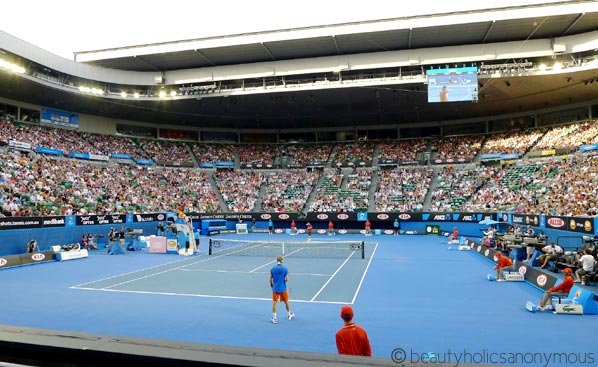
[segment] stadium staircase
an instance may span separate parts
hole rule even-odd
[[[438,173],[442,168],[443,167],[433,166],[433,169],[434,173],[428,189],[428,191],[424,200],[423,207],[422,211],[426,212],[427,210],[428,212],[431,205],[432,195],[437,186],[438,182]]]
[[[254,206],[253,212],[259,212],[263,211],[262,205],[263,199],[264,196],[267,190],[268,186],[265,182],[266,181],[262,181],[256,200],[256,202]]]
[[[328,168],[334,167],[333,166],[334,158],[335,158],[337,150],[338,150],[338,145],[334,145],[332,149],[331,150],[330,155],[327,162],[326,163],[325,167]]]
[[[228,208],[220,192],[213,176],[213,171],[208,174],[208,178],[212,186],[214,191],[217,195],[220,208],[220,211],[224,213],[228,212]]]
[[[380,151],[380,144],[376,144],[374,149],[372,163],[372,167],[378,167],[378,158]]]
[[[319,191],[321,186],[323,182],[324,176],[323,171],[318,178],[317,182],[315,186],[309,195],[309,196],[302,211],[303,216],[308,214],[310,206],[313,201],[314,197],[315,197],[317,192]]]
[[[238,146],[236,146],[234,150],[234,169],[236,170],[240,169],[240,156]]]
[[[371,179],[371,183],[368,196],[368,211],[370,212],[374,212],[376,211],[376,207],[375,196],[378,178],[378,170],[374,170],[372,173]],[[377,161],[377,158],[374,159]]]
[[[191,146],[187,144],[185,146],[188,151],[189,154],[193,163],[193,167],[195,168],[199,168],[200,166],[195,155]]]

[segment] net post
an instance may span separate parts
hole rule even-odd
[[[212,255],[212,240],[210,237],[209,242],[209,250],[208,254],[211,255]]]
[[[365,259],[365,243],[363,240],[361,243],[361,258],[364,259]]]

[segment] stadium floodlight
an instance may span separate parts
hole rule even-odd
[[[134,98],[140,98],[140,94],[137,92],[136,91],[133,95]]]
[[[166,96],[166,92],[164,91],[160,91],[159,93],[159,97],[161,98],[165,98]]]
[[[3,68],[7,70],[18,74],[22,74],[26,72],[25,68],[2,59],[0,59],[0,68]]]
[[[127,97],[127,93],[124,91],[123,90],[120,94],[120,95],[122,98],[126,98]]]
[[[553,66],[553,70],[557,70],[557,71],[562,69],[562,65],[563,66],[561,62],[555,62]]]
[[[543,72],[546,71],[547,67],[546,64],[540,64],[538,68],[539,70]]]
[[[170,96],[172,97],[176,97],[177,93],[177,92],[173,90],[173,91],[170,92]]]

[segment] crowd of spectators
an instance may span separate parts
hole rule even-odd
[[[263,185],[267,188],[262,198],[262,211],[269,212],[301,212],[308,200],[310,194],[315,187],[319,176],[318,171],[291,170],[276,172],[270,172],[262,174]]]
[[[376,211],[383,212],[394,212],[421,211],[433,177],[434,171],[428,168],[418,168],[404,169],[396,168],[394,169],[387,169],[378,171],[378,175],[375,193],[375,201]]]
[[[365,164],[370,164],[373,160],[375,143],[370,141],[358,141],[351,143],[342,143],[337,145],[334,161],[336,165],[350,163],[355,166],[360,166],[361,162]]]
[[[322,182],[318,188],[309,207],[309,212],[324,212],[347,211],[352,211],[353,208],[345,206],[345,202],[341,202],[340,190],[344,178],[344,174],[335,169],[326,169],[323,174]]]
[[[481,167],[473,169],[469,168],[461,168],[457,166],[446,166],[438,173],[437,184],[433,192],[432,191],[430,210],[432,212],[442,212],[461,211],[472,195],[479,189],[484,186],[486,182],[496,175],[497,168],[485,167]]]
[[[202,163],[228,162],[235,162],[235,149],[234,145],[230,144],[203,144],[195,143],[191,145],[192,152],[195,156],[198,163],[201,166]]]
[[[242,167],[248,166],[259,167],[266,167],[274,164],[274,160],[276,156],[276,145],[238,145],[240,163]]]
[[[228,212],[250,212],[254,210],[260,191],[262,181],[259,173],[250,171],[237,171],[229,170],[227,171],[219,171],[213,174],[217,187],[226,205]]]
[[[185,143],[154,140],[143,140],[141,147],[154,162],[163,162],[168,164],[166,165],[180,165],[193,166],[193,158],[192,158],[189,146]]]
[[[468,136],[458,136],[442,138],[435,138],[432,143],[432,149],[436,151],[436,157],[434,158],[444,161],[454,162],[461,161],[472,161],[480,151],[484,137],[483,136],[477,135],[478,136],[470,135]]]
[[[389,161],[395,160],[398,162],[409,162],[416,161],[417,157],[417,154],[423,152],[427,147],[426,139],[420,138],[418,139],[413,139],[394,141],[384,141],[379,143],[378,161],[388,160]]]
[[[81,152],[84,153],[98,154],[100,155],[109,156],[115,153],[118,154],[125,154],[129,155],[133,158],[141,158],[145,159],[149,158],[140,148],[138,144],[133,139],[129,137],[106,135],[84,133],[80,133],[90,146],[90,150]]]
[[[598,120],[594,121],[589,121],[561,126],[554,127],[547,131],[536,145],[534,150],[558,149],[575,150],[582,145],[595,143],[598,136]]]
[[[62,150],[107,155],[117,152],[127,154],[176,163],[192,163],[192,155],[207,161],[232,161],[237,150],[253,162],[272,162],[278,149],[283,149],[294,161],[329,160],[333,144],[326,144],[242,146],[211,144],[195,144],[168,142],[141,139],[139,143],[127,137],[113,137],[11,122],[0,119],[0,142],[15,141],[31,144],[32,149],[0,148],[0,204],[3,216],[25,216],[79,214],[110,214],[144,212],[182,211],[195,212],[304,211],[311,193],[316,190],[308,207],[311,212],[349,212],[368,208],[374,169],[366,168],[324,170],[321,184],[316,186],[321,174],[304,170],[270,171],[231,170],[215,172],[196,168],[171,168],[86,161],[36,153],[34,147],[44,147]],[[498,168],[447,166],[439,171],[437,183],[431,197],[430,211],[504,211],[571,216],[598,216],[598,156],[590,152],[536,161],[524,160]],[[378,170],[375,191],[375,211],[421,211],[435,172],[431,168],[398,168]],[[589,121],[547,130],[500,134],[490,137],[483,148],[493,152],[525,152],[535,143],[535,149],[577,147],[582,144],[595,144],[598,134],[598,121]],[[409,160],[414,152],[426,148],[425,140],[411,140],[379,143],[379,158]],[[444,157],[465,155],[470,148],[472,152],[479,148],[482,137],[458,137],[437,140],[432,143]],[[338,145],[335,162],[373,160],[374,142],[357,142]],[[255,207],[262,193],[261,207]],[[225,207],[220,206],[220,198],[224,199]]]
[[[481,150],[481,154],[514,154],[522,156],[540,139],[543,134],[543,132],[539,130],[529,130],[521,132],[507,132],[494,134],[487,138]]]
[[[4,216],[15,216],[111,214],[147,212],[180,211],[180,210],[213,212],[219,210],[218,196],[207,178],[206,173],[198,170],[190,170],[124,165],[103,165],[30,153],[26,154],[16,150],[9,150],[3,157],[0,180],[0,200],[2,204]]]
[[[281,154],[284,155],[288,155],[291,159],[291,163],[295,166],[305,167],[311,162],[328,162],[333,146],[332,144],[289,144],[283,146]]]

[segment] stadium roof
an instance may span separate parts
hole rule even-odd
[[[261,32],[124,47],[94,51],[76,52],[74,57],[78,61],[109,68],[139,71],[162,71],[286,60],[389,51],[528,40],[560,37],[598,30],[598,4],[593,1],[563,1],[541,5],[528,5],[461,12],[408,17]]]
[[[587,60],[598,60],[598,1],[565,1],[555,3],[413,17],[246,34],[83,52],[75,54],[78,61],[104,68],[145,72],[174,72],[195,69],[199,70],[230,65],[249,67],[270,62],[299,62],[313,63],[334,55],[365,55],[427,49],[442,50],[457,46],[498,44],[502,42],[520,42],[522,49],[513,51],[511,59],[495,59],[495,66],[523,65],[525,60],[515,59],[519,52],[524,53],[534,40],[554,40],[583,34],[587,40],[583,54],[572,50],[559,50],[555,41],[554,52],[546,61],[565,58],[573,66],[577,66],[574,71],[520,73],[521,69],[506,69],[498,75],[480,75],[479,102],[428,103],[425,80],[421,78],[369,85],[365,83],[333,88],[287,89],[282,94],[266,88],[260,92],[161,100],[123,100],[84,95],[42,85],[33,80],[0,73],[0,96],[15,100],[68,111],[109,117],[120,120],[139,121],[204,129],[335,129],[346,127],[416,126],[454,120],[479,121],[498,119],[514,114],[525,115],[543,109],[585,106],[598,103],[598,61],[586,64]],[[359,70],[359,79],[371,72],[373,77],[396,69]],[[421,73],[425,67],[416,61],[412,66]],[[353,77],[350,71],[342,73],[345,78]],[[267,79],[255,78],[258,84]],[[437,63],[444,64],[442,56]]]

